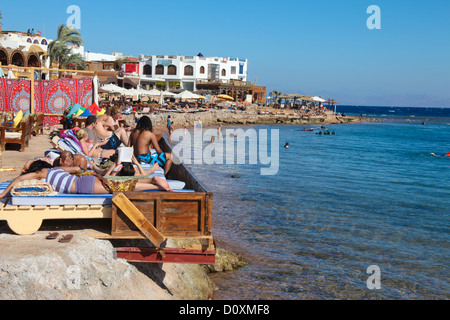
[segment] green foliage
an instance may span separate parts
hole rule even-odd
[[[83,43],[81,37],[81,33],[77,30],[67,26],[63,24],[58,26],[57,34],[57,38],[49,44],[48,48],[48,52],[50,57],[50,65],[55,61],[57,62],[59,68],[66,68],[70,65],[74,66],[78,69],[85,69],[85,63],[82,58],[80,54],[72,54],[71,48],[78,47]]]

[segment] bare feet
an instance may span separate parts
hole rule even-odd
[[[152,184],[155,184],[160,189],[166,191],[173,191],[170,187],[170,186],[167,181],[159,177],[153,177],[152,180]]]

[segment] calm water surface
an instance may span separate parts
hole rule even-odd
[[[264,165],[191,165],[194,173],[214,194],[213,233],[221,246],[232,249],[244,255],[250,264],[236,271],[216,274],[211,276],[220,288],[214,299],[448,299],[450,290],[449,256],[450,194],[450,157],[433,157],[429,153],[444,154],[450,151],[450,118],[423,125],[421,120],[407,121],[394,120],[375,123],[328,125],[326,129],[335,131],[336,135],[318,135],[321,126],[313,125],[314,131],[302,131],[306,126],[246,126],[244,130],[255,129],[279,130],[279,147],[280,168],[278,174],[271,176],[260,176],[260,169]],[[381,272],[381,289],[370,290],[367,286],[367,267],[377,265]],[[283,148],[285,142],[289,142],[290,149]],[[222,139],[227,138],[224,126]]]

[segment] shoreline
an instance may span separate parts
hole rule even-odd
[[[339,124],[352,123],[375,122],[380,122],[379,118],[373,118],[335,114],[331,111],[318,115],[302,115],[294,110],[282,111],[275,109],[262,113],[255,107],[248,107],[246,111],[224,109],[220,110],[212,109],[202,111],[182,113],[175,111],[159,113],[138,113],[137,118],[144,116],[148,116],[152,121],[154,128],[160,131],[167,132],[166,124],[168,115],[170,115],[175,129],[193,127],[196,121],[201,121],[203,126],[236,125],[278,124],[295,125]],[[128,125],[133,126],[136,118],[135,114],[123,115]]]
[[[119,284],[129,286],[144,275],[148,277],[140,287],[136,288],[137,292],[146,292],[144,299],[212,299],[217,287],[209,274],[225,271],[232,271],[244,266],[248,263],[240,254],[218,246],[216,264],[204,267],[198,266],[182,265],[174,267],[165,267],[164,272],[157,271],[164,267],[157,264],[142,265],[130,264],[130,268],[137,267],[138,271],[132,270],[133,277],[127,282],[121,277],[112,277],[110,272],[117,273],[117,271],[104,271],[105,267],[90,281],[95,281],[98,290],[96,297],[89,294],[89,284],[78,293],[70,292],[64,285],[67,275],[61,267],[59,275],[54,275],[53,281],[60,281],[54,290],[48,288],[40,295],[42,288],[42,283],[37,284],[24,299],[88,299],[97,297],[109,299],[128,299],[123,294],[114,295],[110,289]],[[89,260],[90,253],[80,254],[84,245],[97,246],[96,250],[102,250],[106,247],[100,243],[105,240],[85,239],[84,230],[76,221],[64,222],[59,225],[52,225],[45,227],[32,236],[18,236],[10,232],[5,221],[0,221],[0,238],[5,244],[10,243],[18,247],[20,243],[26,243],[17,251],[5,250],[2,255],[12,275],[18,269],[22,269],[25,262],[33,264],[33,270],[41,270],[42,259],[54,264],[55,254],[62,260],[67,260],[67,254],[72,255],[77,251],[81,261]],[[259,115],[255,112],[224,110],[212,110],[193,114],[167,113],[149,115],[153,122],[155,131],[167,134],[166,122],[168,114],[170,114],[177,128],[192,127],[195,121],[201,120],[203,126],[231,125],[274,124],[318,124],[363,122],[367,119],[348,116],[342,119],[325,116],[306,119],[296,118],[289,115],[279,115],[275,116]],[[10,181],[19,175],[24,164],[31,158],[42,156],[44,151],[52,148],[49,137],[50,130],[46,130],[43,134],[31,138],[29,146],[22,152],[10,148],[2,152],[2,168],[16,168],[16,171],[0,172],[0,182]],[[73,232],[76,238],[80,238],[71,249],[69,244],[66,249],[59,251],[44,238],[51,228],[60,232]],[[2,285],[8,287],[10,282],[20,283],[24,286],[34,286],[25,275],[19,273],[15,279],[6,279]],[[115,263],[113,257],[102,261],[108,266],[113,266],[112,270],[124,268],[122,264]],[[21,285],[17,290],[10,288],[6,293],[8,298],[17,299]],[[165,287],[170,291],[176,290],[178,294],[172,296],[161,293],[161,287]],[[74,262],[83,272],[91,267],[75,260]],[[131,125],[136,121],[133,115],[126,115],[127,124]],[[148,286],[156,288],[158,293],[154,295],[148,292]],[[39,271],[32,277],[43,278],[48,276]],[[173,287],[163,284],[164,280],[176,282]],[[97,282],[102,283],[104,277],[108,277],[108,285],[101,286]],[[189,291],[180,283],[191,281]],[[128,289],[129,297],[140,298],[135,296]],[[57,250],[49,254],[53,249]]]

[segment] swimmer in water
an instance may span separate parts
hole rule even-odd
[[[437,155],[434,153],[430,153],[430,155],[437,157],[443,156],[450,157],[450,152],[446,153],[448,154],[442,155]]]
[[[289,148],[289,144],[287,141],[284,147],[287,149]]]

